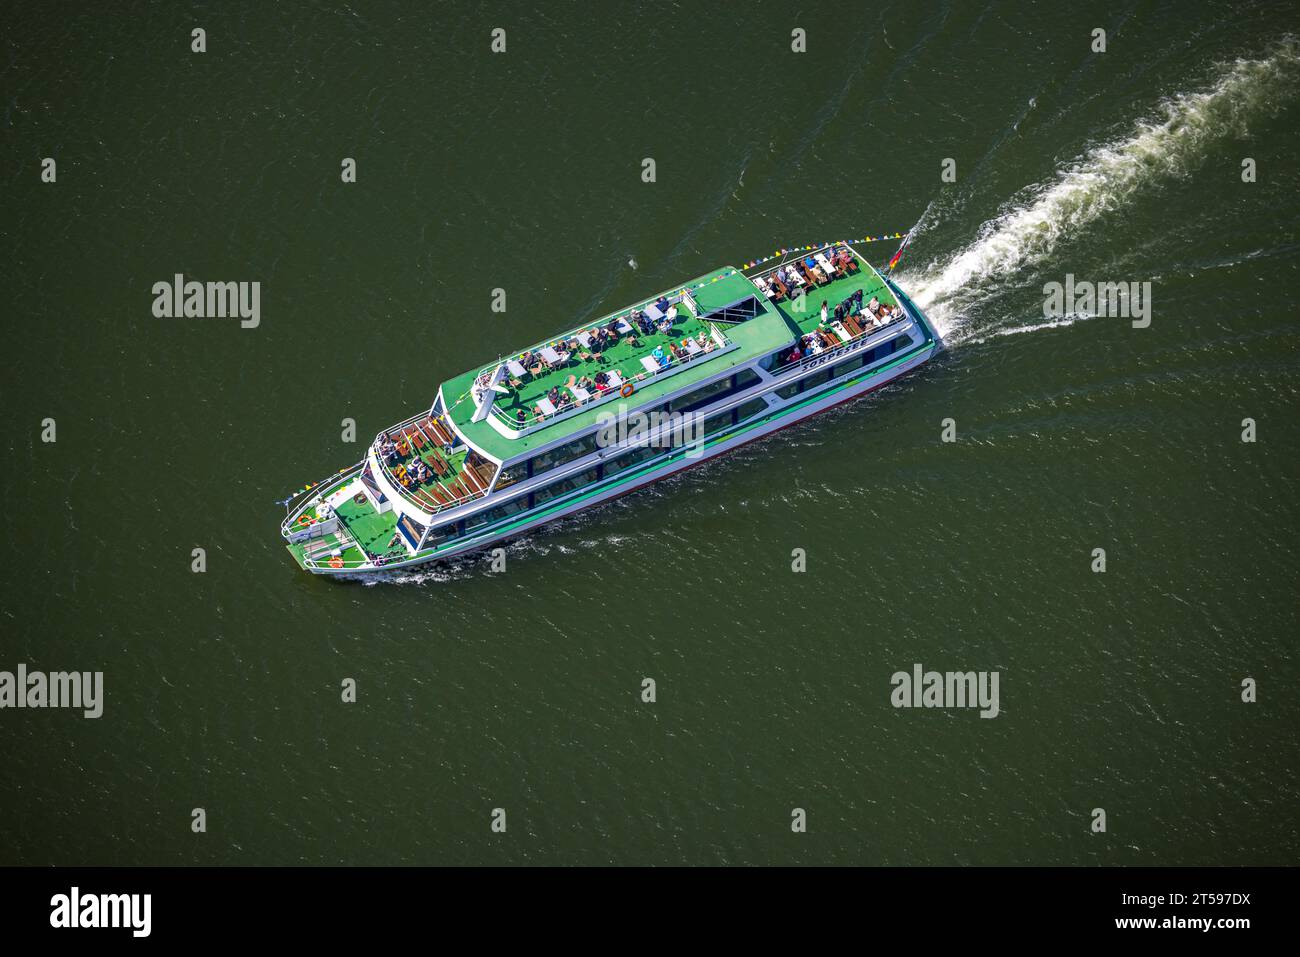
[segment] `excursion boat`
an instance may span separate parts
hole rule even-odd
[[[281,532],[292,555],[304,570],[323,575],[361,575],[460,556],[498,543],[683,470],[881,387],[930,359],[943,344],[925,317],[894,282],[871,266],[849,243],[834,243],[763,261],[746,269],[724,268],[442,383],[431,407],[379,433],[361,461],[289,498]]]

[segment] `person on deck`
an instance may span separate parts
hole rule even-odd
[[[828,321],[828,302],[824,300],[821,306],[821,316],[820,320],[823,325]],[[842,318],[837,313],[836,318],[837,319]]]

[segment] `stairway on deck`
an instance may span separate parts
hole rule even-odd
[[[425,529],[416,522],[410,516],[402,515],[397,524],[398,531],[408,546],[409,550],[413,553],[417,550],[424,533]]]

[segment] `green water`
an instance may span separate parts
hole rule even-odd
[[[1297,859],[1297,371],[1300,19],[1291,3],[892,3],[873,7],[764,4],[468,5],[149,4],[84,12],[5,4],[0,212],[6,360],[0,669],[103,670],[106,703],[98,721],[66,711],[0,710],[0,863],[1295,863]],[[948,339],[949,351],[895,386],[707,466],[511,545],[503,574],[476,560],[369,586],[307,577],[279,543],[277,499],[362,457],[340,423],[355,418],[360,439],[428,404],[442,379],[684,279],[787,246],[904,229],[925,216],[897,277]],[[890,675],[913,667],[999,672],[1001,714],[892,708]],[[152,285],[174,276],[261,283],[261,323],[154,318]],[[1044,282],[1151,281],[1151,327],[1111,317],[1044,319]],[[790,52],[792,28],[807,30],[808,53]],[[340,182],[342,158],[357,159],[357,183]],[[489,52],[492,28],[506,28],[507,52]],[[808,833],[791,832],[791,809],[807,810]],[[41,183],[41,158],[57,160],[57,182]],[[207,30],[207,53],[190,52],[193,27]],[[506,809],[507,833],[490,832],[492,808]],[[1089,51],[1093,27],[1107,30],[1106,53]],[[191,833],[194,807],[207,810],[207,834]],[[1241,702],[1242,679],[1258,682],[1258,703]],[[1107,833],[1090,833],[1094,807],[1107,811]],[[190,572],[193,548],[206,549],[207,573]],[[340,702],[343,679],[357,680],[357,703]],[[494,288],[507,289],[507,313],[490,311]],[[791,572],[792,550],[807,550],[807,573]],[[862,247],[878,263],[895,247]]]

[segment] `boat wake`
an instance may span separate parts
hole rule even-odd
[[[982,343],[996,337],[1015,335],[1071,326],[1078,322],[1098,317],[1096,313],[1069,313],[1059,318],[1040,323],[1000,328],[976,337],[967,337],[959,340],[973,344]]]
[[[1166,98],[1152,118],[1141,121],[1126,135],[1091,149],[1059,171],[1051,181],[1026,187],[980,228],[977,240],[910,276],[905,270],[899,281],[931,319],[949,347],[979,337],[981,341],[997,330],[971,328],[970,313],[999,293],[1008,278],[1043,264],[1062,243],[1072,240],[1100,218],[1124,206],[1143,189],[1191,173],[1209,153],[1210,144],[1222,138],[1243,135],[1251,118],[1276,109],[1295,90],[1300,44],[1291,36],[1277,43],[1267,57],[1225,64],[1217,81],[1207,90]],[[1009,331],[1022,332],[1068,324],[1062,320]],[[926,231],[940,213],[927,211],[918,232]]]

